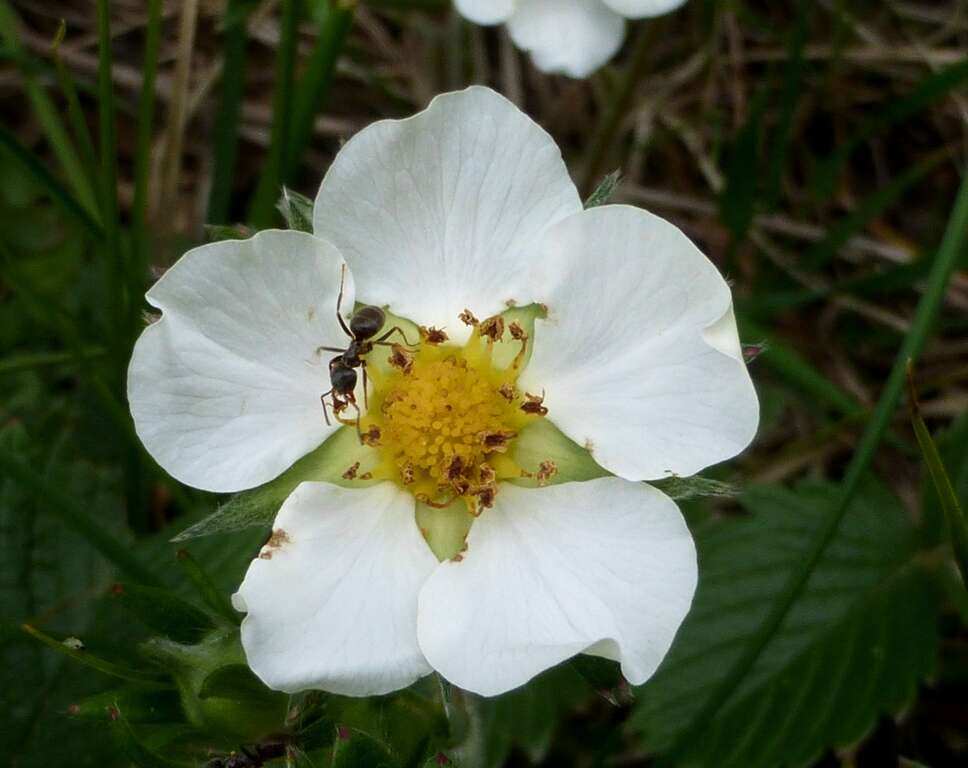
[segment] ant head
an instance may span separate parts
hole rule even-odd
[[[357,381],[357,372],[351,367],[344,365],[334,365],[330,371],[331,384],[336,392],[340,394],[351,394],[355,389]]]
[[[385,323],[386,318],[383,310],[375,306],[364,306],[354,313],[350,321],[350,329],[355,339],[359,340],[363,340],[371,338],[377,334]]]

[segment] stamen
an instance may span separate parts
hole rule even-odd
[[[370,476],[394,480],[429,507],[440,510],[463,498],[468,511],[476,516],[494,504],[500,481],[521,477],[521,468],[508,456],[514,440],[530,420],[547,412],[536,398],[522,396],[516,385],[519,372],[517,366],[498,367],[493,358],[494,347],[509,328],[513,339],[522,342],[522,354],[528,335],[518,323],[506,324],[500,315],[481,322],[467,309],[460,316],[461,321],[476,328],[462,347],[446,344],[447,335],[437,328],[420,328],[421,345],[413,351],[394,344],[388,361],[391,367],[370,377],[374,384],[368,413],[360,429],[362,443],[380,450],[380,460]]]

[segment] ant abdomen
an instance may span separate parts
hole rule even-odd
[[[386,320],[385,312],[381,308],[374,306],[364,306],[355,312],[350,320],[350,330],[354,338],[358,340],[362,340],[371,338],[377,334],[382,328]]]

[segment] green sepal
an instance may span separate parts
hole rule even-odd
[[[324,482],[347,485],[342,476],[355,461],[375,462],[376,455],[373,450],[361,445],[355,429],[344,427],[333,434],[319,447],[298,461],[278,478],[260,487],[236,495],[214,513],[174,537],[172,542],[180,542],[204,536],[241,530],[249,528],[270,526],[281,505],[300,483],[309,481]],[[364,484],[356,480],[353,487],[360,487]],[[365,472],[367,468],[364,464],[360,471]]]
[[[165,589],[142,586],[131,583],[119,583],[112,586],[111,593],[122,605],[128,611],[153,631],[160,633],[173,640],[188,642],[199,640],[206,632],[212,630],[215,626],[211,616],[199,608]]]
[[[255,232],[243,224],[229,225],[210,224],[205,226],[206,240],[210,243],[219,242],[229,240],[246,240],[253,236]]]
[[[286,222],[289,229],[309,233],[313,232],[313,212],[314,202],[307,197],[284,186],[276,206]]]
[[[127,720],[132,723],[144,724],[149,723],[169,723],[181,721],[183,717],[178,693],[173,689],[163,690],[141,686],[130,685],[92,695],[70,705],[67,710],[68,715],[82,719],[101,720],[111,720],[113,710],[123,711]]]
[[[589,480],[609,476],[608,472],[599,465],[588,450],[574,442],[556,427],[549,418],[538,418],[526,427],[514,442],[511,455],[516,464],[526,471],[535,471],[542,461],[553,461],[559,472],[547,482],[551,484]],[[519,486],[533,487],[539,484],[529,477],[510,481]]]
[[[587,209],[607,204],[620,184],[622,179],[622,171],[617,169],[606,175],[587,199],[584,204],[584,208]]]
[[[185,645],[162,638],[155,638],[141,645],[142,653],[169,673],[177,683],[186,719],[195,727],[241,743],[253,743],[284,730],[288,704],[288,696],[262,686],[260,691],[255,684],[249,686],[243,699],[232,698],[238,691],[237,687],[230,695],[227,681],[245,661],[237,632],[214,632],[195,645]],[[219,671],[228,667],[234,670],[223,674]]]
[[[708,497],[735,497],[741,492],[740,488],[731,483],[703,477],[698,476],[685,477],[673,476],[649,483],[676,501],[685,501],[697,498]]]

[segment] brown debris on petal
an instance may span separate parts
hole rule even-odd
[[[465,309],[459,316],[460,321],[469,326],[475,326],[479,325],[479,321],[470,310],[465,308]]]
[[[394,344],[390,355],[388,361],[391,366],[400,370],[405,374],[409,374],[412,370],[414,362],[414,355],[401,345]]]
[[[346,470],[342,475],[342,479],[347,480],[353,480],[357,479],[357,474],[360,467],[360,463],[361,462],[357,461]]]
[[[462,554],[458,553],[453,556],[450,560],[452,562],[459,562],[463,561],[464,558]]]
[[[539,486],[544,486],[548,484],[548,482],[558,475],[559,470],[555,462],[548,460],[540,462],[535,478],[537,481]]]
[[[495,315],[481,322],[478,327],[478,331],[481,336],[489,339],[493,342],[499,341],[503,337],[505,329],[505,320],[499,315]]]
[[[274,529],[270,537],[259,554],[259,558],[265,560],[271,560],[273,556],[274,550],[280,549],[286,544],[290,542],[290,538],[287,532],[283,529]]]
[[[419,330],[421,338],[425,343],[432,345],[438,345],[446,342],[449,338],[447,334],[443,329],[439,329],[433,326],[428,328],[421,326]]]
[[[503,453],[507,451],[511,440],[518,435],[516,432],[511,430],[503,430],[481,434],[481,442],[486,449],[494,452]]]
[[[548,408],[543,405],[545,397],[544,393],[539,396],[529,393],[525,393],[526,402],[521,406],[521,410],[528,414],[544,416],[548,414]]]

